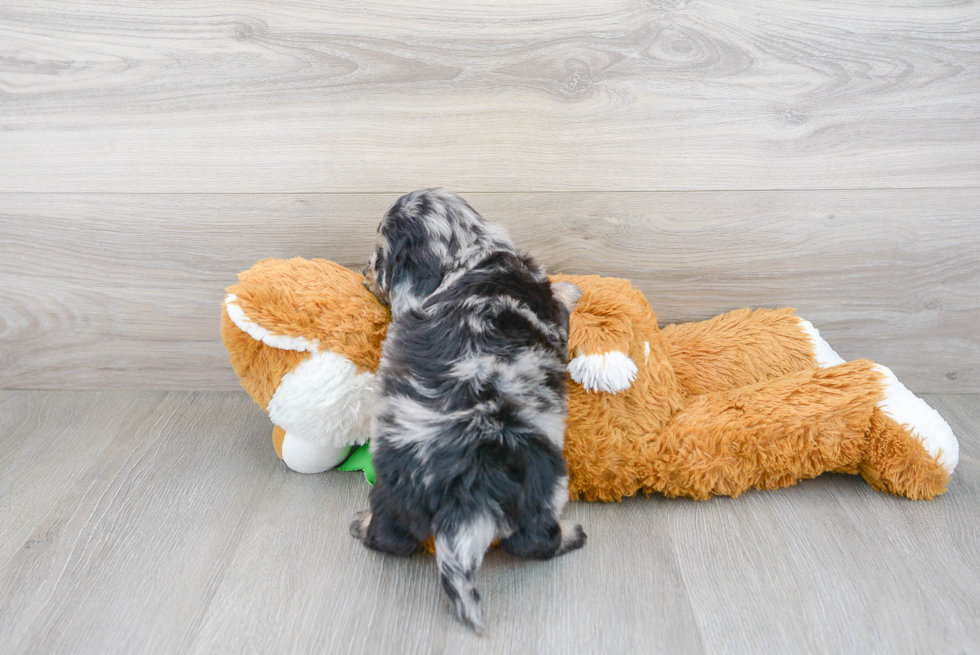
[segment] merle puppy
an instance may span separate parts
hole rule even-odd
[[[474,575],[491,543],[498,539],[506,553],[544,560],[584,546],[586,535],[578,524],[558,520],[568,496],[564,446],[568,317],[581,293],[573,283],[550,284],[541,267],[514,247],[502,227],[487,221],[456,195],[435,188],[405,195],[387,212],[378,229],[377,247],[365,272],[367,286],[392,309],[392,320],[383,346],[371,432],[371,447],[377,478],[370,494],[371,509],[357,514],[350,531],[370,548],[399,555],[411,554],[430,536],[434,536],[441,580],[461,619],[478,632],[484,627]]]

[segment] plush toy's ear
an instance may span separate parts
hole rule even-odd
[[[383,339],[390,316],[389,312],[363,284],[365,278],[351,270],[330,261],[297,258],[290,260],[265,259],[239,275],[239,283],[228,287],[224,306],[231,325],[254,340],[276,349],[304,354],[330,350],[349,358],[362,371],[373,371],[377,368]],[[251,347],[226,338],[226,345],[230,352]],[[244,360],[239,375],[245,377],[254,375]]]
[[[268,323],[269,327],[264,326],[258,322],[268,318],[261,316],[256,319],[248,315],[246,308],[242,308],[242,301],[235,293],[229,293],[224,300],[226,313],[233,323],[242,331],[257,341],[261,341],[266,345],[277,349],[304,352],[316,352],[320,345],[317,339],[302,335],[296,336],[275,332],[283,328],[270,321]]]
[[[569,313],[574,312],[582,293],[581,289],[576,285],[570,282],[564,281],[560,281],[552,283],[552,289],[555,296],[566,308]]]

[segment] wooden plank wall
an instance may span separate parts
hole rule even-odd
[[[663,321],[695,320],[741,306],[796,306],[847,357],[869,356],[890,366],[916,391],[980,392],[980,10],[976,1],[890,0],[884,5],[838,0],[707,0],[486,2],[337,3],[300,0],[240,0],[225,3],[14,0],[0,6],[0,388],[235,388],[218,336],[217,305],[236,272],[265,256],[317,256],[361,266],[380,215],[399,193],[436,184],[464,193],[478,210],[507,224],[516,240],[558,271],[630,276],[646,293]]]

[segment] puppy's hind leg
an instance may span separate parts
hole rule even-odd
[[[400,556],[407,556],[418,550],[420,542],[411,532],[394,519],[387,511],[377,507],[373,510],[365,510],[357,513],[350,525],[350,534],[361,541],[369,548],[375,550]]]
[[[516,532],[503,541],[501,545],[508,554],[531,559],[550,559],[582,547],[586,544],[587,537],[581,526],[575,522],[558,519],[568,499],[568,477],[562,474],[556,480],[553,486],[550,502],[536,502],[533,498],[529,499],[521,524]]]
[[[555,556],[560,556],[571,551],[581,548],[587,543],[587,536],[581,525],[572,521],[562,520],[559,523],[561,538],[561,543]]]
[[[580,548],[584,546],[587,540],[587,536],[581,526],[574,522],[565,520],[556,521],[549,516],[544,523],[539,522],[526,525],[500,544],[509,555],[531,559],[550,559]]]

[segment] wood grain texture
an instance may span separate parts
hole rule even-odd
[[[23,484],[14,497],[4,495],[4,502],[18,502],[17,495],[39,494],[52,502],[36,508],[30,522],[17,517],[4,523],[3,532],[18,536],[3,540],[0,573],[0,651],[7,653],[159,653],[184,651],[230,554],[237,547],[242,527],[274,467],[263,456],[266,429],[261,412],[246,397],[231,393],[218,398],[189,393],[142,392],[82,393],[4,392],[2,405],[19,407],[25,418],[11,424],[34,449],[31,463],[4,459],[0,480],[19,475]],[[75,452],[79,456],[64,476],[65,464],[44,453]]]
[[[397,191],[438,184],[468,191],[883,188],[977,186],[980,173],[980,12],[974,0],[892,1],[870,5],[844,0],[576,0],[463,4],[447,0],[407,3],[241,0],[214,7],[191,2],[18,0],[0,7],[0,191],[252,192]]]
[[[961,438],[961,460],[948,492],[935,501],[913,502],[876,492],[855,476],[827,475],[784,490],[699,502],[655,496],[610,504],[574,502],[565,513],[583,524],[590,537],[585,549],[550,562],[527,562],[492,551],[478,577],[491,634],[480,640],[452,619],[431,557],[393,558],[366,551],[346,533],[351,514],[367,505],[367,485],[359,475],[333,472],[308,477],[288,471],[273,455],[267,420],[243,393],[0,391],[0,651],[7,653],[235,653],[563,653],[866,653],[959,655],[980,650],[980,535],[976,499],[980,489],[980,396],[927,396]],[[71,432],[103,435],[101,440],[72,438]]]
[[[84,490],[89,483],[87,479],[98,475],[110,463],[113,441],[135,415],[145,416],[155,404],[134,393],[87,394],[66,391],[39,395],[28,392],[0,393],[0,464],[3,474],[0,480],[0,571],[17,549],[40,550],[60,535],[64,520],[45,523],[53,507],[65,502],[78,502],[79,489]],[[0,609],[0,615],[8,615],[12,608]]]
[[[674,513],[670,527],[688,593],[706,648],[713,653],[799,652],[804,653],[970,653],[980,644],[980,537],[975,520],[964,518],[975,510],[980,469],[980,399],[976,396],[926,396],[926,400],[944,415],[961,441],[961,460],[947,493],[933,503],[918,503],[872,492],[859,477],[828,474],[786,490],[748,494],[737,500],[722,499],[717,503],[689,503]]]
[[[555,271],[603,274],[631,278],[646,294],[662,323],[703,319],[734,308],[792,306],[821,329],[828,341],[847,359],[867,357],[891,367],[910,388],[918,391],[961,392],[980,391],[980,190],[941,190],[524,194],[466,194],[471,203],[484,214],[507,225],[514,239]],[[218,318],[223,290],[243,270],[264,257],[322,257],[360,268],[370,250],[377,221],[396,196],[392,194],[306,195],[0,194],[0,388],[135,388],[232,389],[238,386],[219,339]]]
[[[341,474],[302,478],[284,470],[261,504],[214,597],[191,653],[293,652],[405,653],[460,652],[515,653],[677,652],[704,653],[661,513],[649,503],[630,502],[619,505],[575,505],[566,514],[590,527],[589,553],[545,562],[516,561],[499,552],[490,553],[477,578],[493,637],[483,642],[452,619],[433,558],[421,556],[404,559],[384,556],[366,550],[346,533],[353,512],[367,507],[367,487],[359,475]]]

